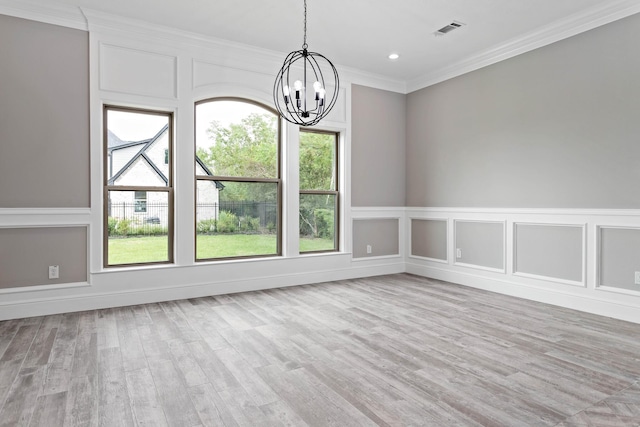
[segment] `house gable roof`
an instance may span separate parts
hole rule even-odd
[[[213,173],[211,171],[201,159],[196,155],[196,161],[198,165],[202,167],[206,174],[213,177]],[[217,190],[222,190],[226,187],[222,183],[216,180],[215,182],[214,180]]]
[[[141,156],[158,173],[161,179],[166,183],[168,183],[168,179],[145,153],[146,150],[168,130],[168,123],[151,139],[134,142],[127,142],[123,141],[110,131],[109,130],[108,137],[112,135],[116,138],[113,139],[114,146],[110,148],[109,145],[112,141],[110,138],[108,140],[108,151],[139,145],[143,145],[139,151],[115,174],[109,179],[108,184],[113,185],[118,178],[122,176],[131,165],[133,165]]]
[[[108,131],[107,151],[110,153],[116,150],[132,147],[140,145],[142,146],[138,152],[117,172],[108,180],[108,185],[113,185],[137,160],[141,158],[148,163],[163,181],[168,185],[168,179],[165,175],[151,159],[146,153],[147,149],[152,146],[154,142],[158,140],[164,133],[168,131],[168,123],[152,138],[140,141],[124,141],[111,131]],[[203,169],[207,175],[212,176],[213,174],[200,158],[196,155],[196,161]],[[215,183],[217,189],[222,191],[225,187],[224,184],[216,180]]]

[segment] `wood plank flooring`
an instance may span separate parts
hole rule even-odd
[[[640,426],[640,325],[623,322],[405,274],[339,282],[0,322],[0,426],[405,426]]]

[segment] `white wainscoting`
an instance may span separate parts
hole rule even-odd
[[[404,260],[406,256],[406,216],[403,207],[353,207],[351,210],[351,219],[354,221],[379,220],[396,220],[398,223],[398,243],[399,253],[379,256],[352,258],[353,261],[363,264],[376,265],[376,263],[385,262],[389,260],[401,261],[404,265]],[[400,272],[404,271],[404,266]]]
[[[601,252],[598,236],[601,228],[613,227],[634,230],[640,227],[640,210],[578,209],[491,209],[459,208],[413,208],[406,208],[407,234],[406,272],[410,273],[555,305],[633,322],[640,323],[640,285],[636,289],[618,289],[600,284]],[[517,224],[537,224],[562,227],[581,227],[582,244],[574,255],[582,258],[582,280],[575,281],[518,272],[516,268],[516,255],[517,238],[516,228]],[[481,269],[474,266],[457,264],[455,260],[455,221],[469,221],[504,222],[506,226],[506,268],[504,272]],[[447,246],[449,250],[449,261],[444,263],[413,256],[411,252],[411,219],[432,219],[448,221]]]
[[[87,247],[89,246],[90,208],[0,208],[0,229],[22,229],[68,227],[81,227],[87,229]],[[4,320],[2,307],[8,305],[12,297],[8,294],[35,295],[39,292],[47,292],[77,288],[89,287],[89,280],[83,282],[71,283],[55,283],[49,284],[0,289],[0,320]],[[89,267],[87,258],[87,272]]]
[[[458,240],[459,233],[458,229],[458,225],[462,223],[494,224],[501,225],[501,239],[502,247],[501,256],[502,266],[501,268],[488,266],[470,262],[458,261],[457,253],[453,256],[454,265],[471,268],[474,268],[482,270],[491,271],[506,274],[506,221],[497,221],[475,220],[463,219],[457,218],[453,220],[453,245],[455,250],[459,249]]]
[[[375,257],[354,260],[349,252],[199,264],[144,267],[133,269],[114,269],[90,274],[89,284],[69,284],[53,288],[46,286],[3,293],[0,302],[0,320],[75,311],[272,288],[405,272],[582,311],[640,323],[640,289],[619,289],[609,283],[600,283],[601,254],[599,230],[609,228],[637,231],[640,227],[640,211],[630,210],[461,209],[454,208],[357,207],[350,211],[351,220],[391,218],[398,220],[400,253],[396,256]],[[522,223],[583,227],[583,246],[579,249],[584,260],[584,284],[566,283],[549,278],[518,274],[515,268],[516,225]],[[505,222],[506,271],[493,271],[470,265],[455,264],[455,226],[456,221]],[[34,226],[90,225],[90,209],[1,209],[0,214],[0,227],[20,228]],[[432,260],[411,255],[411,222],[414,218],[447,221],[448,260]]]
[[[116,268],[90,271],[88,283],[16,288],[2,292],[0,296],[0,320],[139,304],[299,285],[399,273],[404,272],[404,208],[357,209],[356,217],[360,220],[386,218],[398,218],[401,253],[396,256],[382,257],[354,261],[350,252],[327,253],[213,262],[147,266],[132,268]],[[90,209],[2,209],[0,213],[0,227],[22,228],[26,227],[76,225],[90,226],[92,217]],[[100,252],[100,247],[89,245],[88,258],[95,252]]]

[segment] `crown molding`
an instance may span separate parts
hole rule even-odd
[[[90,31],[119,35],[129,33],[137,38],[160,43],[165,46],[170,45],[207,50],[214,50],[226,65],[239,61],[243,64],[241,69],[247,69],[249,63],[253,63],[255,68],[277,72],[288,52],[278,52],[232,41],[213,37],[120,16],[83,8],[82,12],[86,18]],[[341,80],[347,82],[405,94],[406,90],[406,83],[400,80],[396,80],[377,74],[335,64],[339,72]]]
[[[89,9],[50,3],[45,4],[31,0],[0,0],[0,14],[81,30],[103,32],[113,34],[129,33],[137,38],[160,42],[164,45],[185,46],[218,51],[233,52],[233,57],[242,58],[242,64],[248,59],[254,60],[258,68],[277,70],[288,52],[276,52],[248,45],[164,26]],[[406,93],[406,85],[404,81],[392,79],[381,75],[336,64],[343,81],[400,93]]]
[[[399,93],[407,94],[556,42],[640,12],[640,3],[636,0],[620,0],[614,3],[592,8],[585,11],[557,21],[526,34],[466,58],[451,65],[408,81],[397,80],[381,75],[336,64],[345,81]],[[199,34],[87,9],[52,3],[45,4],[32,0],[0,0],[0,14],[12,16],[87,31],[105,31],[111,33],[125,31],[138,36],[171,44],[185,45],[207,49],[231,51],[243,56],[250,56],[264,67],[268,64],[281,62],[287,52],[276,52],[227,40],[210,37]]]
[[[351,83],[377,89],[404,94],[408,94],[406,82],[401,80],[397,80],[384,76],[372,73],[368,73],[364,71],[336,64],[336,68],[340,71],[340,80],[345,80]]]
[[[45,7],[42,3],[28,0],[0,0],[0,14],[61,26],[86,31],[88,30],[86,19],[79,8],[61,4],[47,3]]]
[[[522,36],[510,40],[431,73],[426,74],[420,77],[407,82],[407,94],[444,81],[499,62],[536,49],[579,34],[640,12],[640,3],[636,0],[621,0],[615,3],[602,6],[596,6],[585,11],[554,22]]]

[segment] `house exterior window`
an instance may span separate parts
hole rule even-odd
[[[147,195],[146,191],[135,191],[134,194],[135,201],[134,210],[137,213],[146,213],[147,211]]]
[[[196,245],[196,261],[207,261],[234,258],[276,256],[281,254],[281,180],[280,176],[281,122],[276,112],[269,108],[248,100],[237,98],[214,98],[195,103],[195,137],[196,155],[195,161],[196,197],[195,205],[196,223],[195,235]]]
[[[173,113],[111,106],[105,106],[103,120],[104,128],[104,232],[103,263],[105,267],[173,262],[173,174],[171,163],[173,140]]]
[[[338,133],[305,129],[301,129],[299,141],[299,198],[299,205],[300,253],[338,251],[339,231],[338,152]]]

